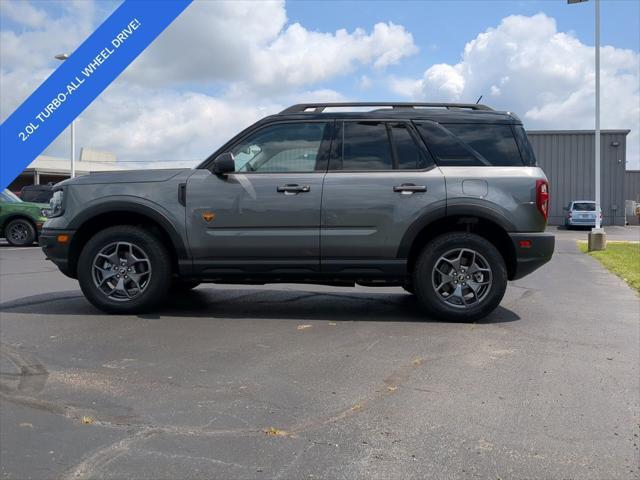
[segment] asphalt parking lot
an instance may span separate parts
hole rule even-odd
[[[207,285],[170,299],[160,312],[138,316],[107,316],[84,301],[76,282],[61,275],[36,247],[20,249],[0,245],[0,469],[3,478],[638,478],[640,419],[640,298],[629,287],[575,247],[575,238],[586,238],[586,232],[558,231],[556,253],[551,262],[527,278],[511,283],[501,307],[484,321],[471,324],[442,323],[421,315],[412,296],[397,288],[339,288],[287,285],[245,287]],[[637,238],[639,229],[610,229],[610,239]]]

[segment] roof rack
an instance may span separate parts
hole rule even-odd
[[[422,103],[400,102],[340,102],[338,103],[306,103],[293,105],[280,112],[280,114],[301,113],[321,113],[328,107],[390,107],[394,109],[412,109],[416,107],[456,109],[468,109],[473,110],[494,111],[491,107],[481,104],[445,103]]]

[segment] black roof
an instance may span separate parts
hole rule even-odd
[[[369,102],[359,102],[355,103],[313,103],[293,105],[278,114],[267,117],[262,121],[273,121],[274,119],[287,120],[340,118],[341,119],[391,119],[430,120],[445,123],[521,123],[517,116],[509,112],[495,111],[486,105],[476,104],[430,103]]]

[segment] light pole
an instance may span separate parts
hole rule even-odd
[[[75,118],[71,123],[70,129],[71,135],[71,155],[70,159],[71,163],[70,168],[70,177],[73,178],[75,177]],[[56,59],[62,61],[67,60],[70,56],[67,54],[59,54],[54,56]]]
[[[603,250],[606,246],[606,235],[604,231],[601,227],[601,220],[600,216],[601,206],[601,198],[600,194],[601,186],[601,158],[600,145],[601,141],[600,118],[600,0],[595,0],[595,204],[596,212],[595,227],[590,233],[588,239],[588,247],[589,251],[596,250]],[[567,0],[568,4],[582,3],[589,0]]]

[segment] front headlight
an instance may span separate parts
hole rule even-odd
[[[47,217],[51,218],[61,216],[64,212],[63,204],[64,198],[64,190],[56,190],[50,200],[50,206]]]
[[[50,211],[49,209],[41,209],[40,211],[40,215],[43,217],[49,217]]]

